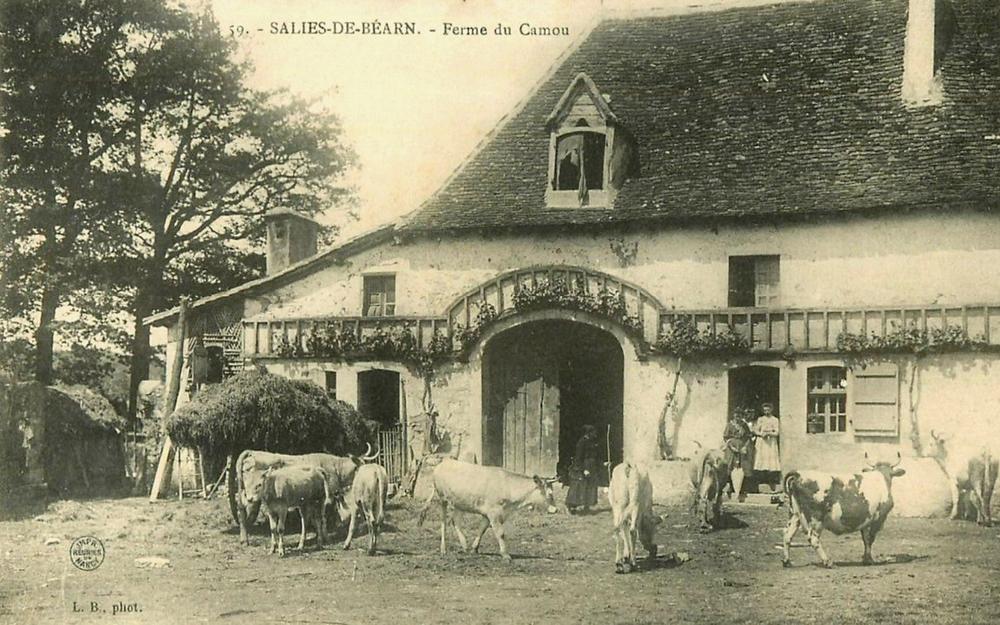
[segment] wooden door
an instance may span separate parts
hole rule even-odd
[[[489,366],[490,384],[493,390],[489,419],[493,425],[487,429],[495,440],[491,442],[495,450],[498,442],[503,448],[494,452],[492,459],[509,470],[528,475],[555,476],[558,458],[559,424],[559,399],[558,368],[554,358],[528,346],[515,344]]]

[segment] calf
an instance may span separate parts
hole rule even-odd
[[[504,522],[509,515],[521,508],[531,505],[545,505],[550,513],[555,512],[552,484],[555,480],[524,476],[496,467],[468,463],[444,457],[435,468],[432,477],[432,490],[419,515],[418,526],[422,524],[428,509],[435,498],[439,501],[442,515],[440,553],[446,553],[446,524],[450,522],[459,540],[462,550],[466,552],[467,546],[465,537],[448,513],[449,506],[456,510],[478,514],[484,517],[484,522],[471,548],[476,554],[486,530],[491,528],[498,542],[501,554],[506,560],[511,561],[504,538]]]
[[[837,535],[860,531],[864,546],[863,564],[874,563],[871,553],[872,544],[893,506],[891,491],[892,479],[906,473],[896,464],[880,462],[858,474],[839,476],[813,471],[791,472],[784,478],[784,487],[789,503],[789,521],[783,536],[783,566],[790,567],[789,546],[800,525],[807,533],[809,541],[826,567],[832,568],[832,561],[823,549],[819,536],[824,527]]]
[[[951,493],[952,504],[950,519],[959,519],[959,508],[962,492],[968,493],[968,501],[976,511],[977,523],[987,526],[991,525],[991,501],[1000,462],[988,447],[977,443],[963,446],[955,443],[951,437],[931,430],[931,435],[937,445],[937,453],[933,456],[947,476]]]
[[[343,548],[346,550],[350,548],[352,542],[358,510],[362,511],[366,519],[369,536],[368,555],[375,555],[378,535],[383,519],[388,486],[388,475],[384,468],[376,464],[367,464],[358,468],[354,476],[352,486],[343,499],[338,500],[339,513],[342,521],[350,520],[348,532]]]
[[[721,519],[721,507],[725,486],[729,478],[729,468],[723,450],[714,449],[706,451],[701,457],[695,458],[692,462],[690,470],[690,476],[694,491],[692,506],[692,511],[697,513],[699,506],[702,507],[700,526],[701,530],[708,530],[719,526]]]
[[[280,454],[256,450],[246,450],[239,455],[236,464],[236,474],[237,486],[236,503],[237,517],[240,527],[240,543],[248,546],[249,542],[247,527],[256,522],[260,506],[260,492],[264,474],[268,469],[289,466],[309,466],[321,468],[325,471],[333,493],[350,484],[356,469],[363,463],[374,459],[378,454],[369,455],[372,449],[369,444],[365,455],[359,457],[351,455],[344,457],[322,453],[313,453],[298,455]]]
[[[652,559],[656,557],[655,529],[662,519],[652,512],[653,489],[646,471],[634,464],[626,462],[616,466],[611,477],[608,494],[612,510],[612,520],[615,534],[616,548],[615,573],[627,573],[636,568],[636,541],[640,540]]]
[[[298,550],[303,550],[305,541],[306,529],[310,522],[315,523],[318,547],[322,547],[326,536],[325,507],[334,500],[330,489],[328,476],[322,468],[307,466],[286,466],[268,469],[263,476],[260,498],[261,505],[268,517],[271,534],[270,552],[274,554],[276,546],[280,556],[284,556],[283,535],[286,516],[289,509],[297,509],[301,517],[301,532]]]

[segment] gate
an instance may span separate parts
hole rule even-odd
[[[404,430],[402,424],[393,427],[380,429],[378,433],[378,441],[380,452],[378,461],[386,470],[391,484],[402,484],[407,470],[407,450]]]

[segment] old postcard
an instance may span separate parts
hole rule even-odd
[[[991,525],[1000,451],[1000,10],[995,0],[426,0],[204,0],[7,1],[1,9],[0,263],[0,623],[874,623],[995,622],[999,535]]]

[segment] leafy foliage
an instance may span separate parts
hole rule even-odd
[[[200,448],[210,453],[234,455],[250,448],[286,453],[327,452],[341,454],[363,451],[365,442],[375,442],[375,423],[365,420],[351,405],[331,399],[325,391],[311,382],[291,379],[255,370],[247,370],[221,383],[207,387],[168,417],[166,424],[168,434],[180,445]]]
[[[873,332],[869,337],[859,333],[843,333],[838,336],[836,344],[839,351],[856,355],[883,353],[890,354],[923,354],[962,351],[975,351],[987,347],[988,343],[984,337],[971,337],[961,326],[949,325],[942,328],[921,329],[912,324],[902,327],[895,325],[883,337]]]
[[[683,357],[701,356],[702,357],[744,354],[749,352],[750,346],[746,338],[728,326],[723,330],[713,335],[710,330],[698,331],[695,325],[690,319],[680,317],[675,319],[666,333],[662,333],[658,338],[654,346],[657,351]]]
[[[549,281],[542,281],[536,285],[522,286],[514,296],[513,301],[516,310],[525,311],[554,307],[567,310],[576,310],[593,314],[607,318],[622,324],[625,328],[633,332],[641,333],[642,329],[638,316],[629,314],[622,293],[605,287],[595,294],[587,293],[579,282],[569,286],[560,277]]]
[[[419,347],[410,326],[406,325],[387,330],[378,326],[373,333],[365,335],[359,340],[354,332],[321,327],[307,337],[304,344],[300,341],[291,342],[283,338],[276,350],[278,356],[287,358],[318,357],[348,361],[365,360],[391,360],[414,365],[423,375],[432,373],[436,365],[450,357],[453,350],[447,337],[436,330],[427,347]]]
[[[467,328],[461,324],[455,325],[455,333],[463,350],[467,350],[473,346],[479,339],[484,329],[498,317],[497,311],[492,305],[485,301],[479,301],[476,315]]]

